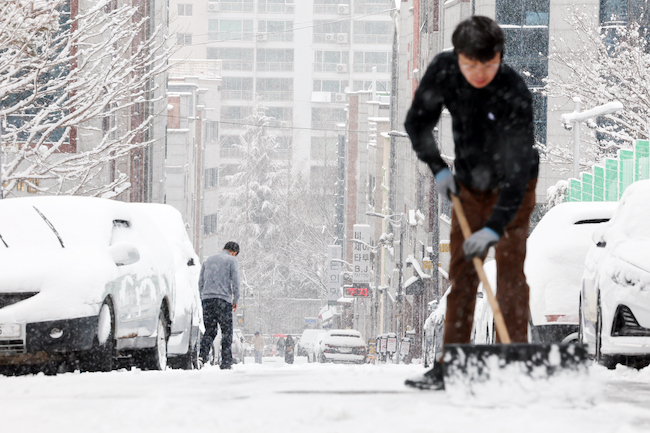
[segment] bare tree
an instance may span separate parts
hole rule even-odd
[[[1,170],[4,196],[22,183],[41,192],[57,194],[115,195],[129,187],[128,174],[122,173],[109,177],[104,174],[108,163],[128,155],[134,149],[148,146],[152,142],[140,139],[153,122],[153,114],[139,122],[129,122],[129,115],[140,107],[153,103],[153,77],[165,71],[168,55],[160,28],[153,30],[144,38],[148,18],[139,16],[136,7],[127,6],[115,8],[109,0],[93,1],[91,8],[71,14],[66,0],[4,0],[0,5],[0,120],[2,124],[3,163]]]
[[[634,21],[599,27],[593,25],[593,19],[577,8],[569,9],[567,21],[575,30],[576,40],[553,39],[549,60],[556,65],[556,79],[547,79],[545,91],[549,96],[565,98],[570,101],[574,97],[579,97],[586,108],[602,105],[616,100],[621,102],[624,108],[615,113],[600,117],[589,124],[591,129],[583,128],[583,157],[587,159],[587,164],[592,165],[605,157],[615,155],[618,148],[630,148],[635,139],[647,139],[650,135],[650,46],[647,29]],[[551,161],[555,157],[566,160],[572,159],[571,150],[548,146],[544,151]]]

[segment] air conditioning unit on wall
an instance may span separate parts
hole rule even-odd
[[[337,6],[337,10],[338,14],[344,15],[345,14],[350,14],[350,6],[347,4],[340,4]]]
[[[344,93],[335,93],[334,102],[346,102],[346,94]]]
[[[325,34],[325,41],[330,42],[336,42],[337,39],[336,34]]]
[[[258,41],[263,42],[268,40],[268,35],[265,33],[260,33],[256,35],[257,42]]]
[[[348,65],[346,64],[337,64],[336,67],[336,72],[343,73],[349,72],[348,71]]]
[[[346,33],[338,33],[336,36],[336,42],[340,44],[347,44],[348,42],[348,34]]]
[[[208,11],[213,12],[218,12],[219,10],[219,3],[217,2],[209,2],[208,5]]]

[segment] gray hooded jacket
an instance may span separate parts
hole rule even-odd
[[[214,298],[219,298],[231,303],[238,303],[240,283],[238,264],[237,259],[229,254],[228,250],[222,250],[221,252],[206,259],[202,266],[199,281],[199,289],[202,300]]]

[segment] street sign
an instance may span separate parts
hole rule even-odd
[[[316,324],[317,322],[317,318],[315,317],[306,317],[304,318],[305,324]]]
[[[347,297],[370,297],[370,289],[369,284],[355,284],[352,286],[346,286],[344,295]]]
[[[354,224],[353,229],[353,284],[368,284],[370,281],[370,226],[366,224]]]
[[[327,287],[328,291],[328,305],[335,305],[340,296],[342,266],[341,259],[341,245],[329,245],[328,248],[328,283]]]

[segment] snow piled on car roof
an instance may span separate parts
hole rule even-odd
[[[3,292],[40,292],[36,296],[0,310],[0,320],[11,321],[29,321],[48,320],[63,316],[71,318],[95,315],[105,289],[105,284],[126,273],[139,277],[146,277],[155,274],[157,269],[173,269],[174,264],[169,241],[144,210],[133,204],[104,199],[85,197],[51,196],[5,199],[0,201],[0,235],[5,242],[0,242],[0,287]],[[117,267],[110,254],[111,242],[128,241],[138,249],[140,260],[132,265]],[[115,220],[128,222],[130,229],[128,235],[120,234],[120,228],[114,230]]]
[[[525,264],[525,272],[530,291],[530,302],[532,319],[535,324],[546,323],[546,315],[573,315],[577,323],[579,291],[587,251],[593,243],[592,238],[593,232],[603,222],[597,222],[611,217],[616,206],[616,202],[572,202],[559,204],[551,209],[537,225],[527,241],[527,254]]]

